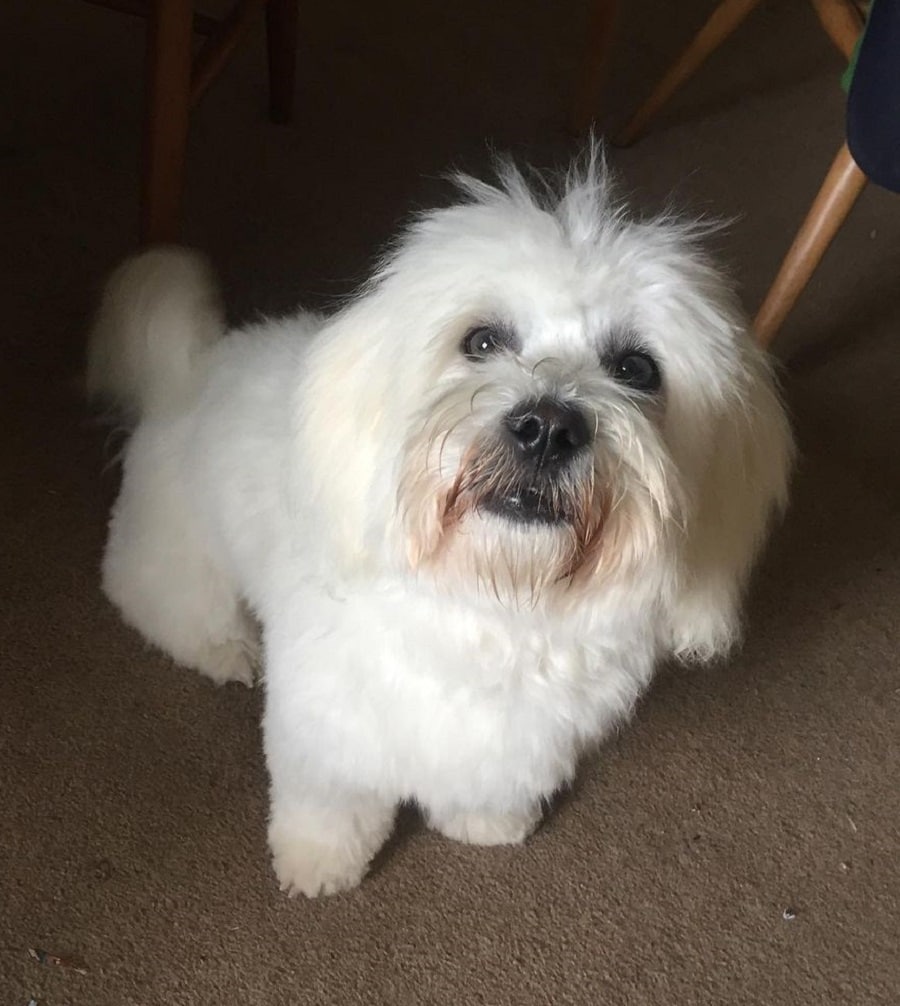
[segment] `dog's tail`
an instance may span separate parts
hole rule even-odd
[[[224,335],[226,327],[218,289],[208,262],[196,252],[174,247],[148,250],[124,262],[108,279],[90,338],[86,381],[89,395],[115,407],[134,420],[149,413],[176,409],[189,401],[205,371],[206,350]]]

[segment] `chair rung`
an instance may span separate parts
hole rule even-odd
[[[152,0],[86,0],[86,2],[123,13],[141,17],[147,17],[149,13],[149,4]],[[198,13],[194,13],[192,26],[194,32],[200,35],[210,35],[215,31],[219,23],[217,19]]]

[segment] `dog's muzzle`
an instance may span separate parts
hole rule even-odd
[[[580,410],[572,405],[547,396],[537,400],[520,403],[509,412],[503,421],[503,435],[511,456],[511,478],[501,487],[491,492],[481,501],[481,507],[489,512],[520,522],[552,524],[571,521],[573,517],[570,498],[562,489],[567,469],[590,443],[591,435],[586,419]]]

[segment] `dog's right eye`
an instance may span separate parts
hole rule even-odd
[[[468,331],[461,343],[461,352],[469,359],[475,361],[482,360],[495,353],[511,347],[513,339],[509,333],[497,328],[489,326],[480,326]]]

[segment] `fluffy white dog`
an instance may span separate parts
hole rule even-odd
[[[329,318],[303,312],[227,334],[207,265],[186,250],[152,250],[125,264],[109,281],[92,340],[88,383],[135,417],[103,564],[103,588],[130,624],[177,661],[221,682],[254,680],[261,624],[266,704],[263,735],[271,786],[270,847],[281,888],[313,897],[356,886],[390,831],[398,802],[415,799],[434,829],[472,843],[519,843],[535,828],[546,800],[572,777],[579,755],[627,716],[662,658],[714,658],[736,641],[741,590],[772,513],[785,499],[792,438],[765,357],[753,344],[727,285],[696,247],[697,228],[667,217],[636,222],[612,201],[604,168],[595,155],[564,178],[559,195],[532,191],[515,168],[501,165],[496,186],[461,178],[461,203],[417,217],[356,299]]]

